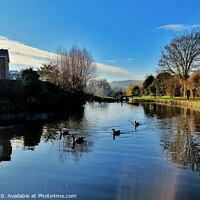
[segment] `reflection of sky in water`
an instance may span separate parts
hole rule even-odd
[[[11,157],[11,162],[0,162],[0,188],[6,193],[18,193],[22,192],[27,193],[76,193],[79,199],[147,199],[159,200],[184,199],[200,199],[199,188],[199,167],[199,141],[200,137],[198,132],[199,124],[198,112],[164,106],[154,106],[147,104],[143,107],[124,104],[98,104],[87,104],[83,115],[70,116],[65,119],[52,122],[17,126],[17,128],[2,129],[0,136],[0,152],[4,152],[2,147],[12,146]],[[85,143],[72,145],[73,143],[70,136],[66,136],[60,137],[60,128],[63,130],[70,128],[70,133],[77,137],[81,135],[85,136]],[[113,140],[112,133],[112,128],[120,129],[122,133]],[[132,123],[135,119],[142,124],[135,129]],[[28,185],[27,181],[32,181]]]

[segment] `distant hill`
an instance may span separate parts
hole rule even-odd
[[[117,81],[109,82],[109,84],[110,84],[112,88],[119,88],[124,89],[128,87],[131,83],[134,84],[139,84],[140,82],[140,84],[144,81],[140,80],[126,80],[122,81]]]

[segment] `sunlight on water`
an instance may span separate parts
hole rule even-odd
[[[10,124],[13,126],[5,126],[0,129],[0,181],[1,194],[5,195],[18,193],[35,194],[37,200],[39,194],[75,194],[78,199],[133,199],[137,200],[144,199],[162,200],[185,199],[200,199],[200,175],[200,118],[198,112],[186,109],[150,104],[145,104],[138,106],[129,105],[127,104],[87,103],[84,110],[74,115],[57,117],[56,119],[51,119],[26,123]],[[84,142],[80,144],[72,141],[72,134],[76,137],[84,136]],[[111,129],[120,130],[120,135],[113,136]],[[69,129],[70,135],[60,135],[60,128],[62,132]],[[132,126],[135,119],[141,123],[138,127]]]

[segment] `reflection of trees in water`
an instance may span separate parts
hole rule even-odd
[[[196,171],[200,172],[200,149],[199,144],[200,146],[199,128],[200,120],[198,112],[185,108],[178,108],[169,106],[159,105],[154,105],[153,110],[156,117],[160,119],[159,122],[159,129],[162,130],[161,136],[161,140],[163,148],[167,151],[168,156],[171,161],[177,164],[181,167],[187,168]],[[152,105],[149,104],[149,106],[146,104],[144,108],[146,113],[149,113],[149,110],[152,110]]]
[[[75,161],[79,161],[81,157],[82,157],[87,153],[92,151],[93,142],[91,141],[89,137],[85,139],[85,141],[83,143],[79,144],[72,142],[71,138],[69,137],[65,138],[62,138],[61,141],[57,142],[59,143],[57,148],[58,156],[59,154],[59,159],[62,163],[63,162],[70,156],[72,156]]]
[[[28,147],[24,149],[29,150],[33,150],[35,147],[36,146],[40,143],[42,132],[42,126],[37,124],[31,124],[29,128],[29,126],[24,126],[23,128],[23,132],[21,132],[24,137],[24,147]]]
[[[163,147],[168,153],[170,160],[179,165],[193,170],[196,171],[200,171],[200,158],[198,145],[199,144],[194,141],[189,128],[187,120],[186,120],[181,117],[176,120],[176,122],[172,126],[176,126],[176,130],[166,130],[162,133],[161,140],[163,143]],[[164,128],[165,130],[165,125],[161,124],[163,130]]]
[[[42,132],[42,128],[41,126],[37,126],[31,125],[31,129],[30,127],[30,123],[27,127],[27,125],[14,126],[5,128],[0,130],[0,161],[10,161],[11,159],[12,150],[18,149],[27,150],[34,150],[35,146],[39,144]]]
[[[66,127],[76,127],[81,130],[85,130],[86,122],[84,119],[84,108],[77,110],[66,115],[62,114],[43,114],[45,113],[28,115],[29,119],[27,120],[27,116],[23,114],[23,119],[21,119],[21,115],[1,115],[0,123],[5,123],[6,125],[11,124],[15,125],[9,126],[1,127],[0,132],[0,161],[7,160],[11,160],[12,149],[30,150],[34,150],[36,146],[40,143],[42,134],[43,134],[43,141],[54,141],[59,139],[59,134],[57,130],[61,128],[62,129]],[[67,120],[59,120],[64,118],[67,118]],[[46,128],[48,131],[44,132]]]
[[[86,154],[85,153],[91,152],[92,150],[93,143],[90,138],[90,135],[86,133],[82,134],[76,134],[75,137],[78,137],[78,135],[84,136],[85,138],[85,140],[80,144],[75,143],[77,142],[73,142],[71,135],[68,135],[60,137],[60,134],[56,134],[54,131],[54,137],[48,140],[45,140],[46,136],[45,136],[44,140],[49,143],[51,143],[51,147],[50,151],[54,153],[58,153],[58,157],[61,162],[64,162],[72,157],[75,161],[79,161],[81,157],[82,157]],[[48,135],[48,131],[44,134],[47,135]],[[51,133],[50,134],[51,136]]]
[[[11,143],[9,139],[4,139],[0,138],[0,162],[3,161],[9,161],[11,160],[12,148]]]
[[[173,106],[168,105],[164,105],[152,103],[144,103],[143,105],[144,111],[146,115],[151,117],[156,116],[158,118],[171,118],[181,114],[181,108],[171,107]]]
[[[109,107],[110,103],[104,102],[99,103],[94,101],[90,101],[86,103],[90,106],[88,107],[97,108],[105,108],[105,109]]]
[[[64,120],[62,120],[54,124],[46,124],[43,128],[43,132],[42,137],[45,142],[50,143],[51,143],[51,151],[53,152],[57,151],[58,155],[60,161],[63,162],[71,157],[73,157],[75,161],[79,161],[80,158],[86,153],[91,152],[92,147],[93,143],[87,129],[87,121],[83,115],[72,115],[74,116],[70,116]],[[85,138],[84,142],[81,144],[73,143],[71,135],[72,133],[75,137],[82,136],[86,137]],[[66,135],[64,136],[60,134],[60,129],[63,131],[70,129],[69,133],[70,135]]]

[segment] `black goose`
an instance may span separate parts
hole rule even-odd
[[[60,134],[63,135],[69,135],[69,130],[67,130],[63,132],[62,131],[60,128]]]
[[[70,135],[69,130],[67,130],[63,132],[62,131],[60,128],[60,138],[59,139],[63,138],[61,137],[63,136]]]
[[[73,143],[79,143],[79,144],[84,142],[84,136],[80,136],[75,138],[75,136],[73,135],[71,136],[73,140]]]
[[[113,135],[117,136],[120,135],[120,130],[118,130],[112,129],[113,133]]]
[[[139,122],[138,123],[135,119],[134,126],[139,126],[140,125]]]

